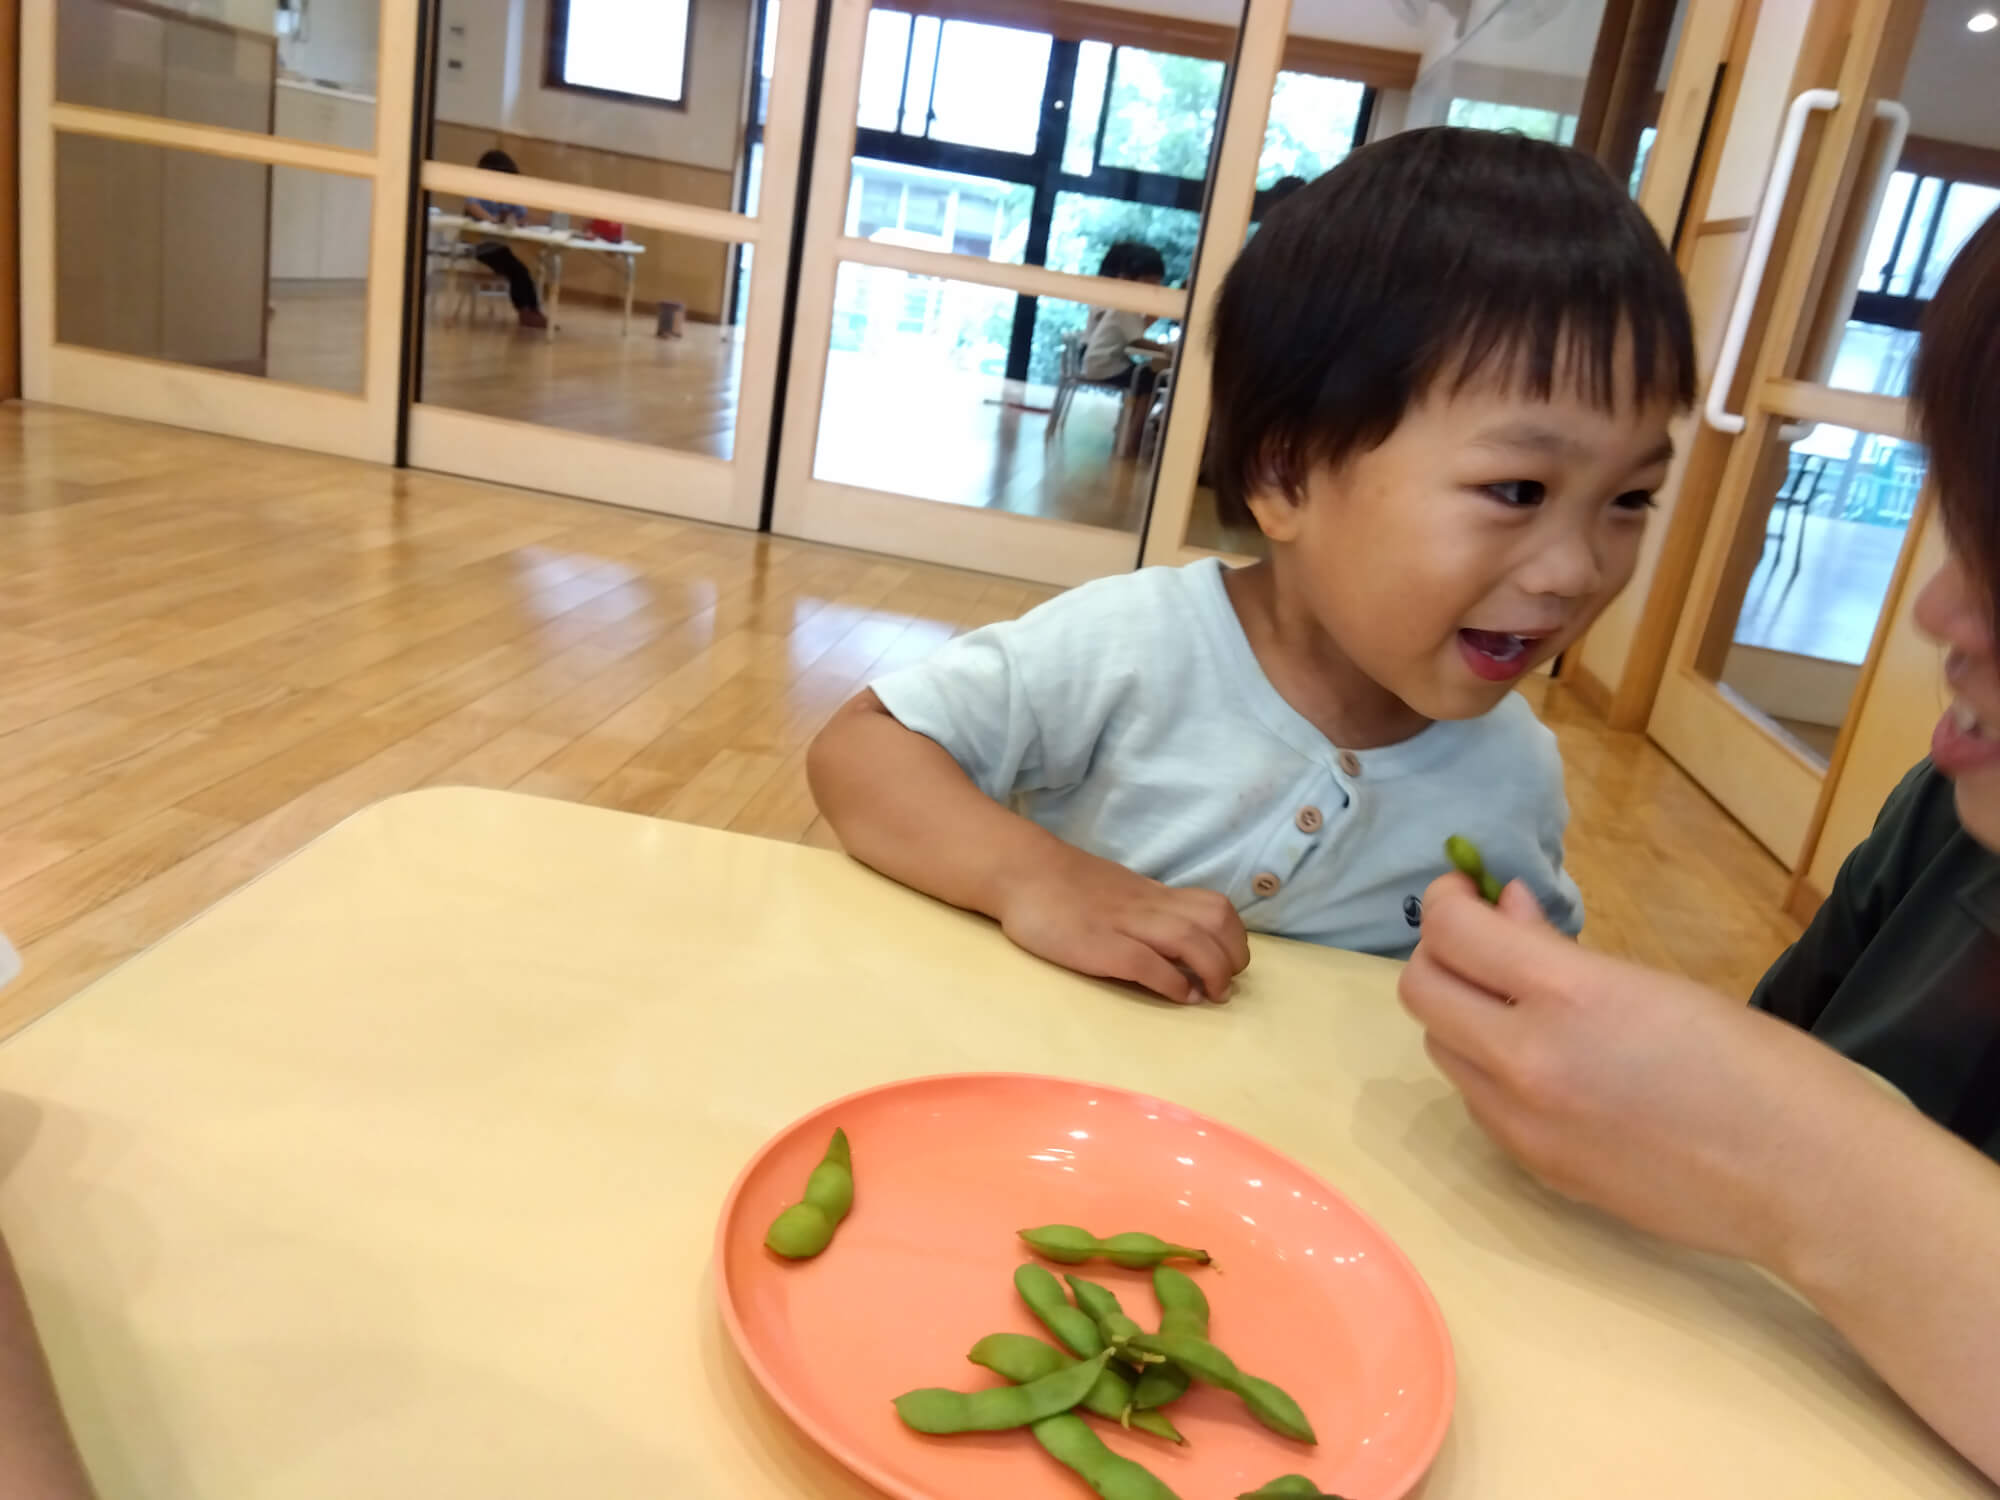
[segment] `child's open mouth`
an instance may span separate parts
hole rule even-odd
[[[1457,635],[1462,656],[1475,674],[1489,681],[1510,681],[1525,671],[1530,662],[1532,649],[1543,637],[1539,635],[1523,635],[1463,628]]]

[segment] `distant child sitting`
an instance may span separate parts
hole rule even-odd
[[[1223,999],[1248,960],[1246,929],[1395,956],[1416,943],[1423,888],[1446,869],[1444,840],[1466,834],[1501,880],[1523,879],[1557,925],[1580,929],[1580,898],[1561,861],[1567,813],[1557,746],[1512,685],[1571,644],[1627,582],[1671,451],[1668,420],[1693,399],[1694,359],[1688,310],[1672,258],[1617,181],[1587,155],[1514,135],[1437,127],[1398,135],[1356,152],[1274,214],[1229,271],[1214,314],[1214,443],[1224,521],[1262,528],[1269,560],[1233,571],[1212,560],[1109,577],[946,645],[925,663],[888,675],[839,712],[811,747],[808,770],[820,808],[854,857],[937,898],[994,916],[1017,944],[1076,971],[1136,982],[1174,1000]]]
[[[1079,373],[1084,382],[1135,389],[1141,396],[1150,389],[1156,378],[1151,366],[1134,360],[1132,351],[1165,352],[1168,346],[1143,338],[1157,317],[1146,313],[1092,307],[1083,330]],[[1099,276],[1156,285],[1164,283],[1165,268],[1161,252],[1149,245],[1130,241],[1113,244],[1106,252],[1099,266]]]
[[[521,326],[530,329],[545,329],[548,321],[539,306],[539,292],[534,276],[505,243],[487,239],[476,246],[472,252],[480,263],[507,281],[511,300]],[[474,198],[466,200],[465,211],[468,218],[498,224],[527,223],[527,211],[521,204]],[[518,175],[518,167],[506,152],[494,148],[485,152],[478,160],[478,169]]]

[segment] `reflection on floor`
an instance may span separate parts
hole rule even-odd
[[[1782,568],[1776,566],[1777,545],[1773,542],[1750,585],[1734,637],[1737,644],[1857,665],[1865,660],[1906,532],[1900,529],[1810,516],[1805,521],[1801,563],[1793,579],[1793,552],[1787,547]]]
[[[521,331],[506,298],[482,298],[469,321],[451,323],[435,316],[426,324],[420,400],[443,407],[728,458],[733,444],[741,344],[736,329],[690,322],[682,339],[657,339],[643,309],[635,310],[631,335],[623,336],[619,309],[570,299],[559,310],[556,338]],[[365,302],[355,289],[328,291],[325,283],[276,284],[270,325],[269,366],[273,378],[351,392],[361,390]]]
[[[803,747],[826,717],[865,681],[977,625],[1013,616],[1047,594],[1031,585],[706,527],[523,491],[53,409],[0,408],[0,923],[25,950],[27,974],[0,997],[3,1036],[364,805],[433,783],[506,787],[784,839],[827,843],[803,778]],[[1589,906],[1586,945],[1686,972],[1741,996],[1797,929],[1780,914],[1785,872],[1641,735],[1611,733],[1558,684],[1536,680],[1522,689],[1561,743],[1573,813],[1566,854]]]
[[[989,508],[1136,533],[1143,523],[1151,478],[1150,465],[1112,456],[1112,442],[1120,404],[1115,395],[1083,388],[1052,442],[1046,438],[1051,389],[836,350],[830,357],[814,470],[816,479],[958,505]]]

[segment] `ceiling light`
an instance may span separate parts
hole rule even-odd
[[[1967,28],[1976,33],[1983,33],[1991,31],[2000,26],[2000,17],[1992,11],[1981,11],[1971,16],[1967,22]]]

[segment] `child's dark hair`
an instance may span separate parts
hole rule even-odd
[[[1105,253],[1098,270],[1100,276],[1121,279],[1135,280],[1153,278],[1165,279],[1165,264],[1161,252],[1150,244],[1133,241],[1121,241],[1110,246]]]
[[[2000,213],[1994,213],[1966,241],[1943,278],[1924,315],[1911,388],[1919,432],[1928,447],[1929,475],[1950,539],[1972,573],[1992,593],[2000,597],[2000,413],[1995,410],[2000,395]],[[2000,598],[1995,599],[1994,616],[2000,620]]]
[[[1291,195],[1251,241],[1224,279],[1214,322],[1212,473],[1225,523],[1249,526],[1248,494],[1273,488],[1296,498],[1313,468],[1340,463],[1381,443],[1440,379],[1458,388],[1497,362],[1531,395],[1547,398],[1560,378],[1604,409],[1618,399],[1620,349],[1629,349],[1633,394],[1691,405],[1696,374],[1691,322],[1677,267],[1648,220],[1606,168],[1578,151],[1508,133],[1439,127],[1402,133],[1353,153],[1332,171]]]
[[[476,164],[478,169],[518,174],[519,169],[509,154],[502,150],[494,148],[483,153]]]

